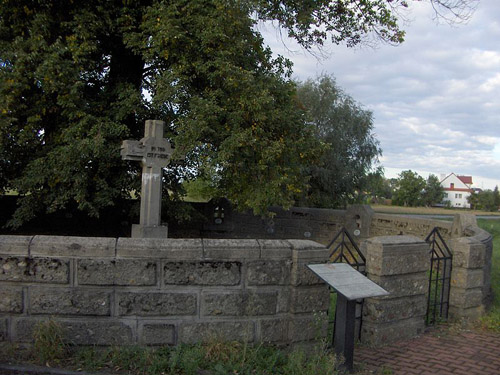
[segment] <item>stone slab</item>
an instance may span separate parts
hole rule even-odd
[[[66,315],[108,316],[111,314],[110,304],[110,292],[103,290],[78,289],[39,287],[32,287],[29,291],[29,312],[33,314]]]
[[[381,346],[396,342],[413,338],[423,333],[425,329],[425,323],[423,317],[414,318],[384,323],[383,324],[367,321],[363,321],[362,328],[361,340],[364,344],[376,346]]]
[[[478,288],[482,288],[484,285],[484,271],[481,269],[472,269],[460,268],[454,267],[452,271],[451,285],[454,287],[467,289]]]
[[[260,330],[260,341],[266,343],[279,343],[288,341],[288,336],[289,318],[279,318],[277,319],[267,319],[261,320],[259,324]]]
[[[484,266],[486,257],[485,250],[485,246],[482,244],[477,242],[470,238],[457,238],[450,241],[450,247],[453,253],[453,267],[474,268],[481,268]]]
[[[163,316],[186,315],[195,315],[197,312],[197,295],[193,293],[168,293],[145,292],[141,293],[137,292],[117,293],[118,307],[118,314],[122,316],[128,315],[139,316]]]
[[[109,257],[115,255],[116,238],[94,237],[57,236],[44,236],[40,235],[33,238],[30,248],[32,256],[36,256],[89,257]]]
[[[321,264],[307,265],[310,269],[330,286],[349,300],[353,300],[371,297],[385,296],[389,294],[388,292],[363,275],[348,264],[344,263],[331,263],[327,264]]]
[[[125,322],[113,320],[65,320],[59,319],[55,321],[61,326],[64,340],[74,345],[109,345],[129,345],[134,343],[134,330],[133,326],[134,322]],[[38,324],[42,324],[47,319],[33,318],[23,318],[15,320],[14,324],[15,328],[15,340],[18,342],[32,342],[35,329]]]
[[[143,323],[140,329],[140,343],[147,345],[174,345],[175,343],[176,334],[175,325],[173,324],[157,322],[149,322],[147,323]]]
[[[117,257],[149,257],[167,259],[178,260],[201,259],[203,255],[203,247],[201,239],[170,239],[148,238],[119,238],[117,242]]]
[[[201,304],[201,316],[245,316],[247,317],[265,315],[272,315],[276,314],[277,308],[277,292],[239,291],[234,292],[214,293],[206,293],[202,295]]]
[[[0,289],[0,313],[16,313],[18,314],[23,312],[23,292],[22,288],[15,287],[9,286],[2,286],[2,289]]]
[[[258,242],[261,248],[261,259],[291,259],[292,249],[291,245],[288,241],[284,240],[275,240],[259,239]]]
[[[0,318],[0,342],[4,341],[8,341],[10,338],[9,332],[8,329],[8,319],[6,318]]]
[[[287,285],[290,283],[290,279],[292,262],[289,260],[258,260],[249,262],[247,268],[247,281],[248,285]]]
[[[328,321],[328,317],[326,313],[319,313],[315,315],[309,314],[304,316],[298,315],[290,318],[288,329],[288,338],[289,342],[295,342],[315,340],[321,340],[327,336]]]
[[[0,254],[5,255],[7,254],[12,255],[20,255],[29,256],[29,246],[33,236],[28,236],[6,235],[0,235]]]
[[[46,258],[18,257],[14,256],[9,256],[5,257],[0,257],[0,281],[21,282],[53,283],[58,284],[65,284],[69,283],[69,271],[69,259]]]
[[[363,325],[365,321],[381,323],[410,319],[411,318],[419,318],[423,319],[426,313],[427,305],[427,299],[425,295],[417,295],[417,296],[394,299],[383,300],[371,299],[366,299],[364,303],[363,312]]]
[[[450,298],[449,302],[451,306],[458,308],[466,309],[474,307],[481,306],[483,299],[483,293],[482,288],[465,289],[457,287],[452,286],[450,290]]]
[[[163,267],[163,285],[209,285],[228,286],[241,284],[241,271],[242,263],[237,261],[187,261],[183,262],[166,262]]]
[[[255,342],[255,329],[254,322],[248,321],[211,321],[209,322],[187,322],[181,323],[179,334],[179,342],[184,343],[192,343],[208,342],[220,340],[228,341],[251,342]]]
[[[79,285],[108,285],[131,286],[151,286],[157,284],[157,262],[150,260],[120,259],[79,259],[77,262],[77,281]]]
[[[325,285],[320,285],[322,286],[303,288],[293,288],[291,292],[291,298],[290,307],[292,313],[320,312],[327,311],[330,303],[330,293],[329,288]]]
[[[370,279],[390,293],[388,296],[376,298],[388,299],[412,296],[417,295],[425,295],[428,291],[429,277],[424,271],[419,273],[400,275],[384,276],[370,275]]]
[[[203,239],[204,255],[204,259],[231,260],[256,259],[260,258],[260,246],[257,240],[251,239]]]

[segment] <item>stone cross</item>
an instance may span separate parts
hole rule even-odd
[[[144,137],[140,141],[132,140],[126,140],[122,142],[121,151],[122,159],[127,160],[140,161],[142,165],[142,183],[141,192],[140,223],[132,225],[132,237],[167,237],[169,227],[161,225],[161,204],[162,182],[162,169],[169,164],[173,150],[169,141],[163,137],[164,122],[157,120],[147,120],[145,124],[145,132]]]

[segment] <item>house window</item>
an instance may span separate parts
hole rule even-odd
[[[454,183],[450,183],[450,188],[453,189],[454,189]]]
[[[461,199],[462,198],[462,194],[459,194],[459,198]]]
[[[444,198],[448,198],[448,193],[444,193]]]
[[[458,194],[455,194],[455,198],[458,198]]]

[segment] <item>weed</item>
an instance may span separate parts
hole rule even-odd
[[[34,346],[33,345],[35,359],[42,364],[49,362],[58,363],[68,355],[68,347],[64,340],[62,327],[58,323],[51,319],[48,320],[42,321],[36,324],[33,332]]]

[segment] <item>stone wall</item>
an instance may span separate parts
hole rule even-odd
[[[0,236],[0,339],[16,342],[30,342],[35,325],[39,322],[51,318],[62,325],[69,341],[81,345],[145,344],[150,345],[190,343],[218,338],[251,342],[269,342],[285,345],[309,345],[326,334],[326,312],[329,302],[329,289],[306,268],[305,264],[325,262],[328,253],[324,246],[305,240],[253,240],[93,238],[40,236]]]
[[[370,237],[397,235],[410,235],[425,239],[435,227],[439,228],[441,235],[445,238],[450,238],[451,236],[452,222],[427,218],[421,218],[409,217],[401,215],[395,215],[374,213],[371,221],[370,230]]]

